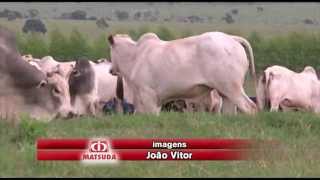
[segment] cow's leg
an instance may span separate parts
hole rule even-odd
[[[115,104],[116,102],[115,106],[116,110],[115,108],[116,113],[124,114],[123,107],[123,102],[125,101],[118,98],[116,98]]]
[[[136,109],[135,113],[140,114],[144,114],[149,113],[159,115],[161,110],[161,106],[157,106],[155,103],[151,103],[151,104],[145,102],[147,101],[143,100],[139,100],[136,104],[135,102]]]
[[[84,103],[83,99],[78,96],[74,96],[76,97],[72,97],[71,100],[71,105],[74,110],[74,112],[75,112],[77,116],[81,116],[81,115],[85,114],[83,106],[85,102]]]
[[[241,94],[238,98],[234,99],[236,100],[236,103],[241,112],[243,112],[251,114],[255,114],[257,111],[257,107],[255,103],[246,95],[243,89],[241,89]]]
[[[194,112],[194,110],[193,103],[190,101],[186,101],[186,112]]]
[[[146,90],[145,89],[142,91],[138,91],[137,95],[134,98],[134,100],[136,108],[136,113],[149,113],[159,115],[161,110],[161,105],[158,105],[157,100],[156,94],[151,90],[150,89]]]
[[[218,85],[215,89],[217,89],[220,95],[221,93],[222,97],[227,97],[223,99],[223,104],[225,104],[225,99],[229,99],[232,103],[238,107],[240,111],[249,114],[254,114],[257,112],[257,108],[255,103],[248,97],[244,91],[243,86],[242,88],[242,83],[238,83],[233,81],[234,82],[225,83],[221,83],[219,87]]]
[[[270,101],[271,109],[270,107],[270,112],[277,112],[278,111],[280,106],[280,102],[279,98],[272,99],[271,97]]]
[[[95,116],[96,114],[96,107],[94,102],[90,102],[88,106],[88,110],[91,115]]]
[[[280,107],[280,102],[281,104],[282,100],[279,93],[268,93],[270,94],[269,98],[270,96],[270,112],[278,112]]]
[[[238,76],[234,77],[229,77],[227,80],[223,81],[222,80],[216,81],[208,82],[207,86],[218,91],[218,94],[222,97],[227,97],[223,99],[223,104],[225,104],[225,99],[227,99],[233,103],[234,105],[238,107],[240,111],[245,113],[248,114],[255,114],[257,111],[257,107],[255,103],[247,96],[243,88],[243,79],[245,79],[240,77],[242,76]]]
[[[233,105],[232,101],[231,101],[226,97],[221,98],[223,99],[222,102],[222,114],[236,114],[236,108],[234,104]]]
[[[216,103],[214,104],[210,107],[210,111],[215,113],[220,114],[222,110],[222,104],[223,106],[222,98],[220,98],[218,102],[214,102]]]
[[[82,100],[86,106],[86,114],[90,114],[91,115],[96,116],[97,112],[96,106],[97,102],[98,102],[96,97],[90,94],[86,95],[85,95]]]
[[[218,114],[220,114],[222,110],[222,107],[223,101],[221,97],[219,100],[219,102],[215,107],[215,108],[214,112]]]

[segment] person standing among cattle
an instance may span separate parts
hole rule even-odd
[[[257,110],[256,106],[245,93],[243,87],[245,76],[249,66],[255,82],[255,72],[253,54],[250,44],[243,38],[226,34],[221,32],[209,32],[201,35],[170,41],[161,41],[155,33],[147,33],[141,36],[137,42],[133,41],[128,35],[119,34],[111,36],[108,39],[110,44],[112,65],[111,74],[121,74],[124,78],[134,93],[134,105],[137,113],[154,113],[159,114],[162,105],[171,100],[185,98],[189,98],[198,96],[214,89],[216,89],[222,97],[224,105],[236,105],[240,111],[250,114],[254,114]],[[249,64],[246,53],[246,49],[249,54]],[[231,72],[226,76],[227,71]]]

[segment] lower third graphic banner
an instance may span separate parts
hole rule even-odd
[[[205,139],[196,138],[192,139],[182,138],[165,138],[143,139],[120,139],[98,138],[94,138],[92,139],[38,139],[37,144],[37,159],[46,161],[51,160],[95,162],[114,162],[118,160],[129,160],[133,161],[150,160],[246,160],[250,159],[260,150],[261,144],[271,146],[278,143],[275,141],[263,141],[244,139]]]

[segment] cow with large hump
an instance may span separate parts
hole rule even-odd
[[[1,102],[0,112],[1,118],[15,119],[19,118],[18,116],[25,113],[36,119],[50,120],[56,117],[70,117],[74,114],[71,106],[68,85],[61,76],[55,73],[49,74],[44,74],[35,67],[31,65],[23,59],[17,49],[15,36],[8,30],[0,26],[0,104]]]
[[[267,104],[270,106],[270,111],[278,111],[280,108],[285,111],[293,109],[297,109],[320,113],[320,83],[317,76],[316,72],[314,68],[310,66],[306,66],[302,72],[297,73],[285,67],[277,65],[275,65],[265,69],[263,73],[260,77],[258,82],[257,91],[257,100],[259,109],[263,110]]]
[[[257,110],[256,106],[245,93],[243,87],[245,76],[249,66],[254,80],[256,79],[252,49],[248,41],[241,37],[230,35],[220,32],[209,32],[199,35],[171,41],[162,41],[155,33],[147,33],[141,36],[137,42],[133,41],[128,35],[124,34],[111,35],[108,39],[111,47],[112,74],[121,74],[130,87],[134,95],[134,105],[137,113],[154,113],[159,114],[162,105],[174,99],[182,99],[195,97],[216,89],[223,99],[223,108],[228,107],[232,109],[235,105],[243,112],[250,114],[254,114]],[[247,50],[248,56],[245,54]]]

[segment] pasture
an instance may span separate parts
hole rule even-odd
[[[28,9],[36,9],[40,12],[40,16],[45,22],[49,31],[54,27],[60,27],[67,35],[73,27],[81,30],[91,37],[95,37],[101,33],[107,33],[130,29],[135,29],[140,26],[150,26],[151,29],[161,25],[163,25],[177,32],[192,31],[196,34],[208,31],[228,31],[245,36],[254,31],[262,33],[266,36],[283,35],[290,31],[305,32],[317,32],[319,27],[319,3],[271,3],[273,2],[265,3],[258,2],[254,3],[222,3],[224,2],[216,3],[182,3],[184,2],[171,3],[96,3],[86,2],[82,3],[1,3],[0,10],[6,8],[20,11],[26,13]],[[127,11],[131,19],[123,21],[114,20],[110,21],[110,27],[105,30],[98,29],[94,21],[72,20],[63,20],[55,19],[63,13],[73,11],[78,9],[87,11],[87,16],[105,17],[107,16],[113,19],[116,19],[114,11],[119,10]],[[131,20],[135,12],[145,10],[159,11],[159,20],[154,22],[135,21]],[[162,20],[166,18],[185,16],[192,16],[211,17],[210,22],[200,23],[182,23],[174,21],[168,22]],[[0,19],[0,24],[8,27],[16,31],[21,31],[24,21],[19,19],[9,22],[5,19]],[[231,13],[235,8],[239,13],[233,14],[234,23],[229,24],[221,19],[227,13]],[[303,19],[310,19],[315,21],[315,24],[307,25],[303,23]],[[256,7],[262,7],[264,11],[258,12]]]
[[[319,116],[302,112],[274,113],[262,112],[255,116],[240,115],[234,116],[222,116],[205,113],[163,113],[159,116],[145,115],[130,116],[124,115],[114,115],[97,118],[87,118],[64,120],[56,120],[49,123],[38,122],[25,118],[19,125],[14,126],[10,123],[0,122],[0,160],[0,177],[20,177],[24,176],[51,177],[250,177],[298,177],[305,176],[310,177],[319,176],[320,163],[320,147],[318,142],[320,137],[320,125]],[[78,162],[36,161],[36,152],[35,141],[38,137],[63,138],[77,138],[98,137],[103,136],[119,138],[123,137],[142,138],[170,138],[215,137],[273,139],[281,141],[280,147],[271,152],[266,152],[264,160],[256,161],[168,161],[164,162],[158,161],[151,162],[147,161],[123,161],[114,166],[83,166]]]
[[[320,147],[319,143],[320,133],[320,120],[319,115],[303,112],[290,112],[282,113],[260,112],[254,116],[240,114],[236,116],[218,115],[207,113],[189,113],[161,112],[160,116],[148,115],[107,115],[95,118],[87,117],[65,120],[59,119],[49,122],[36,121],[24,115],[19,123],[0,120],[0,177],[303,177],[311,177],[320,176]],[[78,57],[85,56],[90,59],[109,58],[109,49],[105,37],[110,34],[119,33],[129,33],[135,40],[142,34],[149,31],[157,33],[160,37],[168,40],[214,30],[240,35],[248,39],[251,44],[255,58],[255,63],[258,74],[266,67],[275,64],[282,65],[301,72],[305,65],[310,65],[318,70],[320,66],[320,43],[319,22],[309,26],[302,23],[305,18],[310,18],[319,21],[319,3],[290,3],[290,5],[283,3],[239,3],[225,4],[221,3],[211,4],[176,3],[169,5],[141,3],[121,5],[115,3],[102,6],[98,3],[94,5],[70,3],[66,5],[57,3],[56,12],[51,12],[48,3],[38,3],[33,7],[39,9],[48,30],[45,35],[24,35],[21,30],[25,20],[18,19],[10,22],[0,17],[0,25],[16,32],[18,36],[18,46],[21,54],[31,54],[35,57],[40,58],[48,54],[59,60],[73,60]],[[153,161],[129,162],[123,161],[115,166],[84,166],[77,162],[55,162],[45,161],[41,162],[36,160],[36,139],[41,137],[60,138],[86,138],[104,136],[112,138],[157,138],[180,138],[211,137],[273,139],[281,141],[280,147],[264,154],[264,160],[258,161]],[[166,17],[172,14],[176,16],[192,14],[213,17],[212,23],[145,22],[129,21],[111,21],[109,29],[99,29],[94,21],[52,19],[64,12],[76,8],[87,10],[88,14],[98,16],[111,16],[112,10],[117,9],[128,10],[150,8],[159,9],[161,17]],[[220,20],[222,16],[234,8],[238,9],[239,13],[235,18],[236,22],[230,25]],[[11,9],[26,10],[30,5],[25,6],[18,3],[4,3],[0,5]],[[256,96],[249,74],[244,86],[248,95]],[[264,13],[257,13],[256,6],[264,6]]]

